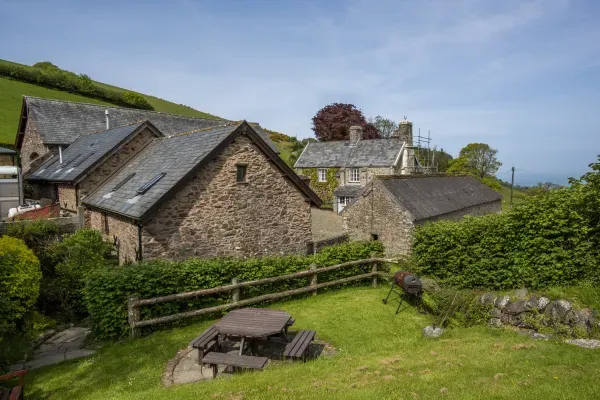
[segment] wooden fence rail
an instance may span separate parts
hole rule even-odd
[[[321,268],[311,265],[309,270],[274,277],[251,281],[239,282],[237,278],[232,279],[232,284],[206,289],[146,299],[140,299],[136,296],[130,296],[128,303],[128,320],[133,338],[139,337],[140,328],[174,321],[184,318],[198,316],[244,306],[264,301],[280,299],[298,294],[311,292],[316,295],[318,289],[368,278],[372,278],[372,285],[376,288],[381,273],[378,269],[378,264],[385,263],[393,263],[397,260],[371,257],[367,259],[353,261]],[[232,302],[216,306],[145,320],[141,320],[140,307],[167,302],[205,296],[225,292],[232,292]],[[267,294],[248,299],[240,300],[240,288],[256,286],[303,277],[311,277],[309,286],[276,293]],[[317,278],[318,274],[344,268],[372,265],[371,272],[352,276],[333,281],[318,283]]]

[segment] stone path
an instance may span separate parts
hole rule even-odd
[[[11,370],[25,369],[30,370],[59,363],[63,361],[89,356],[96,352],[92,350],[84,349],[84,343],[87,336],[90,332],[89,328],[77,327],[72,327],[54,335],[40,345],[35,352],[30,360],[21,362],[10,367]]]
[[[589,349],[600,349],[600,340],[588,339],[571,339],[566,341],[568,342],[566,343],[570,344],[584,348]]]

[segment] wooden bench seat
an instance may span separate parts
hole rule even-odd
[[[290,327],[295,323],[295,319],[294,318],[290,318],[290,319],[286,324],[285,329],[284,327],[284,332],[287,334],[289,327]]]
[[[291,342],[287,345],[282,356],[286,357],[297,358],[301,358],[305,360],[308,352],[309,345],[314,339],[316,332],[311,330],[303,330],[298,332]]]
[[[190,344],[191,347],[198,349],[198,359],[199,363],[203,360],[204,354],[208,351],[212,351],[218,349],[219,345],[219,340],[218,338],[219,332],[213,325],[206,330],[199,336],[191,341]]]
[[[213,376],[216,377],[218,372],[218,365],[224,365],[242,369],[257,369],[262,370],[265,366],[268,360],[268,357],[259,357],[242,355],[225,353],[211,352],[203,356],[202,364],[207,364],[211,366],[213,370]]]
[[[17,380],[16,385],[14,387],[7,389],[0,388],[0,400],[23,400],[23,395],[24,377],[27,373],[27,371],[23,370],[9,373],[5,375],[0,376],[0,381],[9,381]]]

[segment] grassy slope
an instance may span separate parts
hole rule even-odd
[[[429,399],[436,398],[459,399],[597,399],[597,383],[600,376],[600,359],[597,351],[591,351],[552,341],[536,341],[505,330],[494,330],[484,327],[449,330],[439,340],[423,339],[420,329],[430,323],[430,317],[416,313],[411,307],[394,316],[394,305],[383,306],[381,299],[388,291],[382,287],[378,289],[354,288],[272,305],[287,310],[296,318],[295,329],[315,329],[319,337],[334,345],[338,351],[336,355],[304,363],[271,364],[265,371],[239,374],[229,379],[220,379],[165,388],[159,384],[166,362],[212,322],[200,322],[184,327],[162,331],[138,340],[107,345],[94,356],[31,372],[26,381],[27,398],[32,399],[204,399],[208,398],[229,399]],[[526,348],[512,347],[522,343]]]
[[[502,206],[502,211],[508,211],[510,208],[510,188],[502,186],[500,193],[503,195]],[[517,189],[513,189],[513,206],[525,200],[530,197],[527,193]]]
[[[109,103],[99,100],[30,84],[0,77],[0,143],[14,143],[14,139],[16,134],[22,102],[22,96],[27,95],[48,98],[99,104],[109,104]],[[157,111],[189,116],[207,118],[219,118],[212,115],[188,107],[151,96],[143,95],[147,99]],[[0,59],[0,63],[12,64],[27,68],[27,66]],[[127,90],[120,88],[97,82],[97,84],[119,90]]]

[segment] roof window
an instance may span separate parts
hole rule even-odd
[[[72,165],[72,167],[76,167],[80,165],[94,154],[93,151],[92,153],[88,153],[85,157],[82,158]]]
[[[136,193],[140,195],[145,193],[159,181],[167,174],[165,173],[159,173],[149,181],[137,190]]]
[[[136,173],[135,172],[130,174],[122,180],[116,185],[115,185],[111,191],[113,192],[119,189],[120,188],[132,178],[134,177]]]

